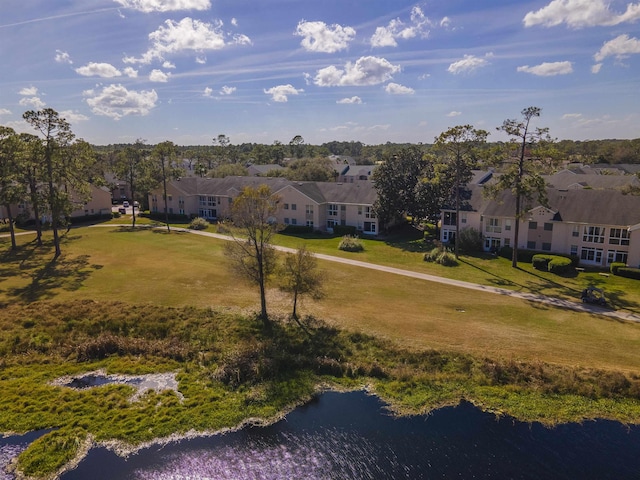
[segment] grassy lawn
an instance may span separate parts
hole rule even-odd
[[[326,299],[316,302],[304,300],[300,311],[349,329],[371,333],[407,347],[451,350],[498,358],[549,362],[572,366],[596,367],[640,373],[640,326],[582,313],[562,310],[507,297],[457,288],[328,262],[320,262],[326,277]],[[1,239],[0,302],[30,302],[49,299],[61,302],[85,298],[173,306],[189,305],[252,312],[258,310],[257,290],[229,274],[222,241],[183,233],[115,228],[76,228],[64,237],[63,256],[55,265],[41,263],[50,254],[34,248],[28,236],[20,237],[21,249],[15,256],[8,252],[8,239]],[[512,269],[508,260],[497,258],[464,258],[459,266],[447,268],[422,262],[421,241],[365,240],[365,252],[350,255],[337,249],[338,238],[323,237],[304,240],[311,250],[508,288],[576,298],[583,285],[594,283],[604,287],[616,305],[637,312],[640,296],[637,282],[617,277],[604,277],[594,273],[581,273],[571,278],[562,278],[534,270],[526,263],[519,269]],[[269,308],[273,313],[286,314],[290,308],[289,299],[274,287],[269,290]],[[279,235],[278,243],[294,247],[300,244],[301,238]]]

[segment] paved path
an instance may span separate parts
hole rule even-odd
[[[562,308],[599,315],[615,319],[640,322],[640,315],[629,312],[617,310],[612,310],[595,305],[537,294],[516,291],[457,280],[381,265],[324,254],[314,253],[315,257],[319,259],[374,270],[453,286],[483,292],[503,295]],[[229,241],[233,239],[229,236],[215,233],[182,228],[172,227],[173,231],[189,233]],[[131,227],[131,224],[97,224],[90,227]],[[295,249],[279,246],[273,246],[276,250],[284,252],[293,253]],[[151,227],[146,224],[139,227]],[[167,228],[165,226],[155,228]],[[8,235],[0,235],[1,238]],[[24,232],[28,234],[32,232]]]
[[[640,316],[629,312],[611,310],[596,305],[586,304],[580,302],[531,293],[521,292],[441,277],[367,262],[318,253],[314,253],[315,257],[319,259],[383,272],[390,273],[442,284],[489,293],[498,294],[563,308],[600,315],[616,319],[640,322]],[[224,240],[231,240],[230,236],[195,230],[181,229],[179,230]],[[273,246],[279,251],[293,253],[296,249],[278,246]]]

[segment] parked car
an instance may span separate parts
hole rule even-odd
[[[118,212],[121,214],[126,214],[126,208],[122,207],[120,207],[119,209],[118,207]]]
[[[129,207],[129,203],[128,201],[124,201],[123,203],[123,207]]]

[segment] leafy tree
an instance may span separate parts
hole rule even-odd
[[[429,163],[421,148],[417,146],[411,146],[402,149],[396,154],[389,157],[374,171],[373,178],[374,185],[377,191],[377,198],[374,205],[374,209],[383,229],[397,218],[407,214],[412,216],[414,222],[423,216],[425,210],[418,197],[418,186]]]
[[[454,126],[440,134],[435,140],[434,150],[441,155],[446,167],[442,172],[441,178],[445,185],[451,185],[451,191],[456,211],[456,235],[460,230],[461,192],[473,177],[472,169],[476,166],[480,146],[486,142],[488,132],[476,129],[470,125]],[[459,242],[455,242],[455,258],[459,259]]]
[[[217,167],[211,172],[210,176],[214,178],[224,178],[228,176],[247,176],[248,172],[247,168],[239,164],[225,164]]]
[[[509,136],[510,140],[501,160],[503,170],[496,183],[487,191],[495,196],[501,191],[510,189],[516,200],[515,209],[514,242],[513,246],[512,267],[517,268],[519,233],[520,221],[523,215],[523,202],[532,200],[535,195],[544,206],[547,202],[545,182],[538,172],[536,163],[545,157],[546,150],[536,150],[540,144],[546,147],[553,142],[548,133],[548,128],[538,128],[532,129],[531,123],[533,119],[540,116],[541,108],[532,106],[521,110],[522,119],[506,119],[497,130],[505,132]]]
[[[139,139],[134,144],[126,146],[124,150],[118,152],[114,172],[118,177],[127,181],[131,190],[132,210],[132,224],[134,228],[136,224],[136,214],[135,201],[139,198],[141,199],[140,193],[146,191],[150,188],[152,183],[151,176],[151,167],[149,153],[146,148],[143,140]]]
[[[261,185],[255,188],[245,187],[232,204],[232,216],[233,222],[243,233],[243,237],[233,236],[233,241],[227,247],[227,251],[233,270],[254,284],[258,285],[260,291],[261,309],[260,317],[263,323],[268,328],[271,324],[267,311],[266,296],[266,284],[269,277],[274,271],[276,264],[275,251],[270,244],[271,239],[279,228],[275,221],[278,208],[279,198],[272,193],[268,186]]]
[[[281,282],[280,289],[291,294],[293,304],[292,317],[301,327],[297,314],[297,309],[298,299],[304,295],[308,295],[314,299],[319,299],[323,297],[322,285],[323,283],[323,278],[317,269],[317,260],[313,253],[307,250],[305,245],[301,245],[296,252],[287,254],[282,267],[282,273],[280,277]]]
[[[295,135],[289,143],[290,150],[291,156],[299,159],[304,156],[304,145],[305,141],[301,135]]]
[[[14,221],[15,221],[11,208],[12,204],[18,203],[23,198],[24,194],[23,184],[19,182],[18,171],[18,161],[20,144],[19,138],[13,129],[8,127],[0,126],[0,205],[4,206],[7,213],[7,218],[9,223],[11,242],[11,249],[15,250],[17,247],[15,235]]]
[[[283,176],[289,180],[296,181],[306,181],[327,182],[335,180],[335,171],[331,165],[330,161],[326,158],[303,158],[291,162],[288,167],[281,174],[279,170],[277,176]]]
[[[89,186],[86,176],[87,167],[94,161],[93,152],[89,144],[80,140],[74,141],[75,137],[71,130],[69,123],[64,119],[53,109],[48,108],[38,111],[28,111],[23,114],[23,118],[42,136],[43,153],[42,160],[44,171],[43,179],[46,186],[46,198],[51,217],[51,225],[53,233],[55,252],[55,259],[61,255],[59,230],[64,218],[73,211],[71,196],[69,192],[70,187],[76,196],[82,198],[88,194]]]
[[[46,197],[40,185],[44,176],[41,160],[43,156],[43,146],[39,138],[31,134],[23,133],[19,135],[20,141],[20,158],[17,165],[19,182],[25,185],[27,191],[26,195],[34,217],[34,224],[36,232],[36,244],[42,247],[42,226],[41,215],[46,203]]]
[[[155,162],[155,174],[156,184],[162,184],[163,191],[164,211],[167,230],[170,234],[167,194],[167,181],[171,179],[178,178],[182,173],[182,169],[178,167],[176,163],[177,153],[177,147],[172,141],[165,141],[155,146],[151,155]]]

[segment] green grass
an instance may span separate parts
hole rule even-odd
[[[63,255],[54,263],[50,242],[38,249],[30,236],[20,236],[18,252],[9,251],[8,239],[0,239],[0,407],[0,432],[57,428],[29,447],[19,458],[21,472],[35,476],[55,472],[86,449],[88,440],[115,440],[136,444],[176,433],[232,428],[248,417],[275,418],[284,409],[310,397],[320,382],[347,389],[369,385],[400,413],[421,413],[465,398],[488,410],[549,424],[600,417],[640,424],[640,325],[531,303],[515,298],[467,290],[331,262],[319,262],[326,279],[326,298],[318,302],[304,301],[300,313],[323,319],[327,324],[308,319],[310,335],[284,320],[290,309],[290,300],[273,285],[268,292],[268,306],[277,321],[273,331],[264,331],[253,315],[259,305],[258,292],[229,273],[222,241],[186,233],[114,227],[75,228],[63,237]],[[362,239],[366,249],[358,254],[338,251],[339,238],[306,238],[310,250],[462,279],[528,291],[571,297],[583,282],[600,282],[618,306],[636,311],[640,295],[635,281],[589,273],[563,279],[532,270],[525,264],[513,270],[507,260],[491,257],[463,258],[458,267],[443,267],[422,262],[423,249],[428,248],[421,238]],[[173,392],[149,392],[137,403],[128,402],[133,390],[128,386],[114,385],[79,391],[49,385],[52,379],[102,368],[111,373],[134,374],[177,371],[182,403]],[[279,235],[278,243],[296,248],[301,239]]]

